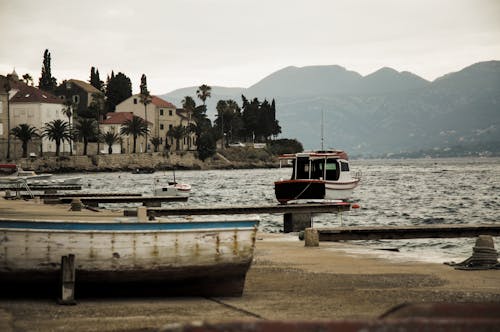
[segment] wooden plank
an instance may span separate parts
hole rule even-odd
[[[40,193],[36,193],[32,196],[43,198],[67,198],[72,197],[70,198],[92,197],[121,197],[128,196],[126,197],[135,196],[142,196],[142,194],[140,193],[56,193],[52,194]],[[30,196],[28,195],[22,195],[22,198],[30,198]]]
[[[179,201],[187,201],[188,197],[186,196],[117,196],[106,196],[102,197],[63,197],[59,200],[64,203],[69,203],[75,198],[80,198],[83,204],[94,206],[101,203],[146,203],[155,202],[162,203],[160,202]]]
[[[454,224],[447,225],[420,226],[380,227],[350,227],[328,228],[318,228],[319,238],[320,241],[358,240],[398,239],[429,238],[447,238],[474,237],[482,235],[500,236],[500,225],[491,225],[487,224],[479,225],[458,225]]]
[[[183,207],[181,208],[147,208],[147,214],[149,217],[153,217],[177,215],[200,215],[245,214],[270,214],[293,213],[337,213],[350,210],[351,203],[345,202],[340,202],[338,203],[316,204],[297,204],[283,205],[261,206],[242,206],[220,207],[196,208]]]
[[[53,190],[79,190],[83,189],[81,185],[56,186],[36,185],[29,185],[29,189],[33,191],[36,190],[36,191]],[[0,186],[0,191],[11,190],[17,189],[15,188],[17,187],[10,186]],[[23,192],[26,191],[26,188],[20,186],[19,190]]]

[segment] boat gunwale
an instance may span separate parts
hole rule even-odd
[[[259,226],[260,219],[212,221],[184,221],[138,222],[140,221],[129,222],[111,221],[113,222],[91,221],[67,221],[45,220],[29,220],[7,219],[0,219],[0,232],[7,231],[42,232],[64,232],[87,233],[91,232],[102,233],[150,233],[154,232],[158,233],[175,232],[196,232],[225,231],[254,230]]]

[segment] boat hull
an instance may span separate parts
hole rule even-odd
[[[246,275],[253,258],[257,220],[208,222],[193,222],[109,223],[4,221],[0,221],[0,281],[12,284],[57,284],[60,277],[61,257],[71,254],[75,255],[76,276],[78,287],[89,285],[97,285],[106,289],[111,285],[140,285],[164,290],[174,295],[185,295],[238,296],[242,294]]]
[[[275,195],[278,201],[282,204],[284,204],[291,200],[308,199],[325,199],[325,182],[320,180],[284,180],[275,182]]]

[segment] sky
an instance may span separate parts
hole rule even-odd
[[[44,50],[48,49],[51,54],[51,71],[59,84],[65,79],[89,80],[91,66],[98,68],[102,81],[112,72],[122,72],[131,79],[134,93],[139,92],[140,76],[146,74],[149,92],[159,95],[184,87],[202,85],[233,87],[249,87],[274,72],[288,66],[339,65],[365,76],[383,67],[390,67],[400,71],[408,71],[430,80],[481,61],[500,60],[500,0],[494,0],[261,0],[144,0],[140,1],[88,0],[83,1],[53,0],[0,0],[0,75],[6,75],[15,69],[19,76],[29,73],[37,85],[41,70]]]

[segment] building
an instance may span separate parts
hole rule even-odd
[[[71,80],[66,80],[56,88],[54,94],[59,98],[65,103],[70,100],[73,105],[74,116],[84,114],[88,112],[88,108],[95,99],[95,94],[102,95],[100,96],[104,97],[104,93],[88,83],[83,81],[74,79],[69,79]]]
[[[57,119],[67,121],[67,117],[64,114],[64,106],[61,100],[52,94],[41,90],[33,86],[29,86],[18,79],[17,75],[15,71],[7,77],[0,77],[0,84],[2,88],[0,91],[1,107],[2,111],[0,115],[2,119],[2,140],[5,142],[2,145],[2,152],[7,150],[7,148],[3,149],[8,134],[9,128],[11,129],[21,124],[27,124],[38,129],[41,134],[45,125],[50,122]],[[40,140],[36,140],[31,143],[28,148],[29,152],[37,154],[41,154],[47,152],[56,152],[55,142],[49,141],[46,137]],[[11,136],[10,157],[13,158],[20,157],[22,152],[20,141]],[[61,152],[69,152],[69,142],[64,142],[61,145]],[[9,101],[6,100],[7,93],[5,87],[8,82],[9,90]],[[6,153],[1,153],[3,158]],[[9,123],[6,125],[7,118]],[[7,108],[9,111],[7,116]]]
[[[151,102],[145,106],[140,102],[140,94],[135,94],[116,106],[116,113],[125,112],[130,112],[146,120],[151,123],[151,127],[149,140],[153,137],[157,137],[160,141],[159,151],[164,151],[175,146],[174,139],[166,134],[173,127],[181,125],[187,127],[190,123],[194,124],[194,121],[190,120],[185,111],[181,109],[177,109],[173,104],[156,96],[151,96]],[[190,133],[181,140],[180,149],[185,150],[195,149],[194,141],[194,134]],[[148,151],[152,151],[151,143],[148,141]]]
[[[110,112],[106,114],[104,119],[100,121],[100,130],[103,134],[107,132],[111,132],[120,135],[121,128],[125,121],[133,119],[134,113],[130,112]],[[121,140],[112,146],[113,153],[133,153],[133,137],[129,135],[125,136],[121,135]],[[136,144],[136,152],[144,152],[145,142],[145,137],[137,137]],[[148,128],[152,127],[152,123],[148,121]],[[105,150],[107,151],[107,145]]]

